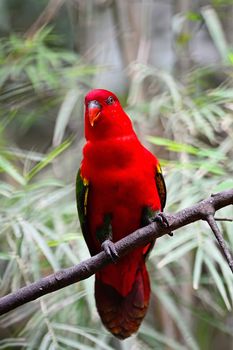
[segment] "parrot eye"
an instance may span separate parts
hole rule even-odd
[[[114,103],[114,100],[112,96],[109,96],[107,100],[106,101],[107,104],[110,105]]]

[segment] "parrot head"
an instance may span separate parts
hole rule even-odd
[[[128,133],[132,133],[132,126],[131,122],[129,118],[122,108],[118,99],[116,95],[108,90],[100,89],[94,89],[87,94],[85,98],[85,133],[86,139],[95,139],[122,136]]]

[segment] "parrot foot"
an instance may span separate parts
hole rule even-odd
[[[161,226],[169,228],[167,227],[169,227],[169,223],[166,216],[163,212],[158,212],[154,218],[151,220],[154,222],[158,222]],[[170,231],[169,233],[168,231],[168,235],[172,237],[173,236],[173,232]]]
[[[119,256],[116,250],[115,245],[111,240],[107,239],[101,244],[102,251],[103,250],[104,250],[106,254],[112,261],[112,262],[116,263],[117,259],[118,261]]]

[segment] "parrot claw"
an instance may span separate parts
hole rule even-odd
[[[158,222],[161,226],[169,228],[167,227],[169,227],[169,223],[166,216],[163,212],[158,212],[160,213],[157,213],[155,217],[151,220],[154,222]],[[172,237],[173,236],[173,232],[169,231],[171,232],[168,232],[168,235]]]
[[[101,244],[102,251],[103,250],[104,250],[106,254],[112,261],[112,262],[116,263],[117,259],[118,261],[119,256],[116,250],[115,245],[111,240],[107,239]]]

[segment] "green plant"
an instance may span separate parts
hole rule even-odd
[[[81,133],[74,141],[73,134],[78,133],[82,126],[71,127],[70,122],[85,87],[90,84],[90,76],[96,72],[96,68],[85,65],[80,56],[60,49],[50,30],[44,29],[31,42],[14,35],[0,42],[0,103],[0,248],[0,275],[1,295],[48,274],[53,271],[79,262],[89,255],[79,227],[74,196],[75,175],[81,156]],[[179,82],[173,75],[146,65],[132,64],[133,79],[128,98],[128,112],[134,119],[136,129],[140,125],[143,132],[139,133],[150,145],[161,160],[168,190],[168,200],[166,211],[177,211],[217,191],[232,187],[233,153],[233,140],[232,103],[233,97],[232,74],[229,63],[192,70],[187,77],[186,84]],[[211,232],[204,222],[199,222],[178,232],[173,238],[165,237],[157,241],[148,263],[153,294],[149,314],[137,336],[128,341],[140,349],[207,349],[213,346],[212,334],[222,333],[232,341],[232,332],[230,328],[233,291],[233,279],[227,264],[218,250]],[[115,349],[112,338],[100,325],[93,300],[93,279],[89,279],[21,307],[0,318],[0,348],[45,349]],[[41,125],[52,130],[48,138],[43,138],[39,149],[27,150],[18,143],[19,135],[21,141],[36,127]],[[222,221],[221,226],[230,248],[233,248],[232,223]],[[217,70],[223,75],[221,84],[212,84]],[[71,172],[71,180],[66,180],[68,159],[75,171]],[[222,211],[221,216],[232,217],[231,207]],[[53,139],[53,148],[49,148]]]

